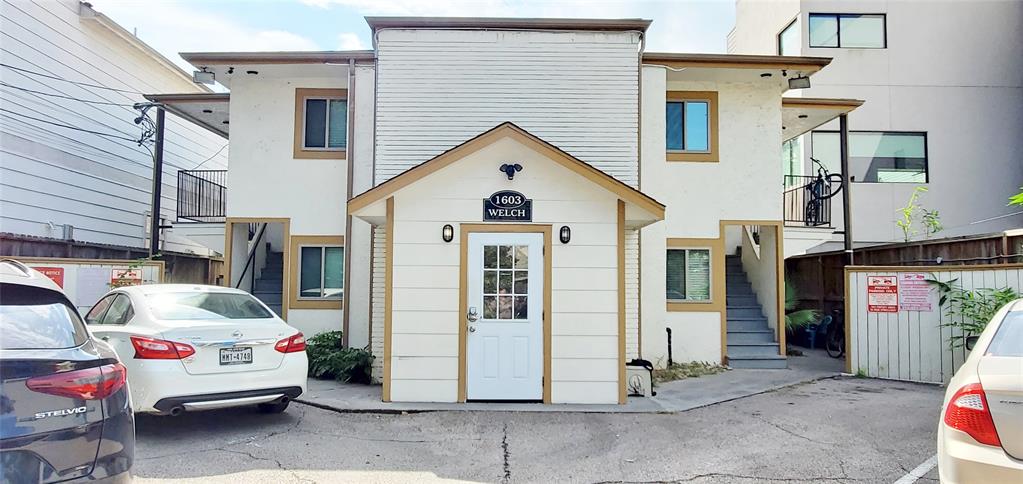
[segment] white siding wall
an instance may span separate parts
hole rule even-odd
[[[511,121],[560,148],[635,187],[638,181],[637,155],[638,123],[638,33],[629,33],[382,30],[378,37],[378,72],[376,180],[378,184],[465,141],[505,121]]]
[[[146,243],[144,225],[151,201],[152,159],[149,151],[126,139],[118,139],[56,126],[43,121],[54,122],[137,140],[141,130],[132,121],[138,114],[130,104],[145,101],[141,93],[168,92],[204,92],[183,73],[169,68],[96,21],[78,17],[79,1],[24,2],[4,0],[0,17],[3,33],[0,60],[5,64],[62,79],[120,89],[126,93],[91,87],[0,67],[0,79],[11,86],[116,105],[90,103],[29,92],[11,87],[0,87],[3,108],[19,114],[0,112],[0,231],[46,237],[61,237],[63,224],[74,226],[76,240],[141,247]],[[227,149],[217,153],[228,141],[204,129],[168,114],[167,120],[161,213],[170,221],[175,216],[177,169],[191,169],[213,155],[201,168],[222,170],[227,164]]]
[[[371,295],[370,323],[371,327],[370,342],[371,351],[375,357],[372,368],[372,374],[375,382],[381,382],[383,378],[384,346],[384,307],[386,252],[386,239],[387,235],[385,227],[374,227],[372,240]]]
[[[617,197],[507,137],[404,189],[395,195],[395,224],[392,338],[392,398],[396,401],[455,401],[457,397],[457,370],[459,314],[459,242],[444,243],[439,237],[442,224],[479,223],[482,200],[497,190],[516,189],[533,200],[534,223],[552,224],[556,229],[565,224],[572,226],[572,241],[568,244],[552,243],[552,260],[552,398],[555,403],[616,403],[618,392],[617,222]],[[496,162],[514,158],[525,167],[511,182],[496,173]]]
[[[640,357],[640,309],[640,267],[639,230],[626,229],[625,245],[626,249],[625,257],[626,327],[626,362]]]

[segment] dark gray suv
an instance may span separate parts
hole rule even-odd
[[[4,259],[0,264],[0,469],[0,481],[11,484],[67,481],[108,482],[129,482],[135,447],[134,422],[126,380],[126,370],[110,347],[91,338],[76,309],[57,285],[38,272],[14,261]]]

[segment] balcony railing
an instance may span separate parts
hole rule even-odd
[[[831,201],[832,187],[827,179],[813,176],[786,175],[783,195],[784,221],[786,225],[795,226],[818,227],[831,227]]]
[[[186,222],[217,223],[224,222],[226,217],[227,175],[227,170],[178,170],[177,209],[177,222]]]

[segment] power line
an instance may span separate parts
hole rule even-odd
[[[198,165],[191,169],[195,170],[201,167],[202,165],[211,160],[221,153],[222,151],[228,147],[229,143],[225,143],[223,146],[212,155],[198,164]]]
[[[38,76],[51,79],[58,80],[82,86],[108,90],[118,92],[139,95],[143,95],[143,93],[138,91],[119,89],[100,85],[81,82],[41,73],[34,71],[13,66],[4,63],[0,63],[0,66]]]
[[[127,141],[138,144],[139,140],[113,134],[90,130],[47,120],[30,116],[0,107],[0,112],[4,112],[39,122],[50,124],[56,126],[88,133]]]
[[[11,88],[35,94],[55,97],[65,99],[78,101],[86,103],[116,106],[132,107],[134,104],[119,103],[104,101],[88,100],[60,94],[43,92],[17,86],[0,81],[0,85]]]

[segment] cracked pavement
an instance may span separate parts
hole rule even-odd
[[[736,483],[763,482],[892,482],[935,453],[935,433],[943,392],[939,387],[868,379],[842,378],[822,380],[676,414],[603,414],[487,412],[434,412],[400,415],[339,413],[294,403],[284,415],[262,415],[248,408],[189,414],[177,418],[141,416],[137,419],[138,439],[135,470],[138,482],[348,482],[530,482],[636,483],[655,482]]]

